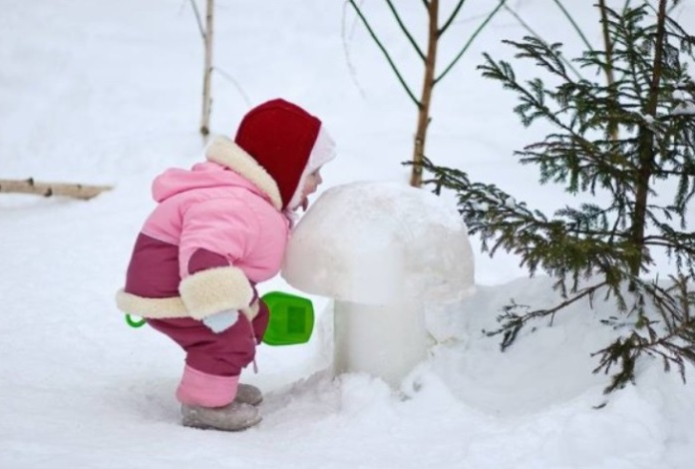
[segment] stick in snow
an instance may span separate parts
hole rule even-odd
[[[24,180],[4,180],[0,179],[0,193],[21,193],[41,195],[45,197],[56,196],[62,196],[71,197],[84,200],[88,200],[105,191],[112,190],[111,186],[103,186],[89,185],[70,183],[45,183],[37,182],[32,178]]]

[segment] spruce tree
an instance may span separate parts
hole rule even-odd
[[[574,60],[583,70],[584,79],[571,74],[560,43],[549,44],[533,37],[502,41],[515,49],[516,59],[533,61],[553,83],[552,87],[539,77],[526,82],[518,79],[511,64],[486,55],[481,74],[517,94],[520,101],[515,110],[526,127],[542,119],[550,122],[555,130],[543,139],[515,153],[523,164],[538,164],[541,183],[561,183],[568,192],[586,200],[600,192],[610,194],[610,202],[603,205],[589,202],[563,208],[550,216],[529,208],[496,186],[471,181],[464,171],[423,163],[438,191],[449,188],[457,193],[459,208],[471,233],[480,235],[484,250],[493,255],[499,248],[518,255],[532,276],[540,269],[557,279],[555,286],[561,293],[561,302],[551,308],[525,310],[513,303],[498,317],[499,328],[488,335],[500,335],[502,350],[509,348],[524,327],[543,318],[551,319],[565,307],[581,299],[600,295],[613,301],[617,312],[614,323],[629,326],[615,341],[595,353],[600,360],[595,372],[612,373],[607,393],[635,381],[635,364],[644,354],[661,359],[667,371],[674,365],[685,381],[685,362],[695,363],[695,316],[694,312],[695,234],[687,228],[685,214],[695,190],[695,86],[688,72],[687,61],[693,62],[695,37],[687,33],[668,13],[671,2],[660,0],[656,6],[645,3],[618,12],[600,4],[611,46],[610,52],[588,50]],[[668,254],[674,272],[666,282],[655,277],[660,267],[650,253],[661,248]],[[677,183],[677,193],[667,204],[657,201],[655,183],[664,181]],[[607,69],[613,72],[613,80],[600,81]]]

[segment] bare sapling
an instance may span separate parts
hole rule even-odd
[[[209,132],[212,101],[211,88],[213,65],[213,50],[214,0],[207,0],[206,13],[206,19],[204,37],[205,56],[204,61],[203,98],[201,125],[200,130],[203,136],[207,136]]]
[[[202,111],[200,129],[201,134],[206,138],[210,132],[210,119],[212,107],[212,92],[211,88],[212,82],[212,74],[214,69],[213,62],[213,44],[214,22],[214,0],[206,0],[206,11],[205,22],[204,26],[195,0],[190,0],[191,5],[195,15],[199,29],[204,45],[204,63],[203,86],[203,94]]]
[[[492,10],[473,33],[456,56],[442,72],[437,75],[437,54],[439,42],[444,34],[452,24],[460,12],[465,0],[459,0],[445,22],[440,27],[439,18],[439,0],[422,0],[427,12],[428,27],[427,32],[427,47],[424,53],[403,21],[391,0],[385,1],[402,31],[423,63],[424,73],[420,98],[416,97],[385,47],[355,1],[348,1],[383,54],[400,83],[417,108],[417,125],[414,140],[413,154],[410,163],[411,168],[410,185],[419,188],[422,184],[422,163],[425,158],[425,147],[428,128],[431,121],[431,108],[434,88],[463,56],[475,39],[506,2],[506,0],[498,0]]]

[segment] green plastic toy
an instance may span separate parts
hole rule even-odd
[[[132,315],[126,313],[125,318],[128,325],[134,328],[139,328],[145,325],[146,321],[145,319],[135,320]]]
[[[269,323],[263,338],[263,342],[268,345],[277,346],[301,344],[308,342],[311,336],[314,324],[314,311],[312,302],[307,298],[279,291],[273,291],[263,295],[262,299],[269,309],[270,315]],[[147,321],[143,320],[136,320],[130,314],[126,314],[126,321],[128,325],[134,328],[142,327]]]
[[[312,302],[306,298],[283,292],[276,291],[263,294],[262,299],[270,311],[270,320],[262,341],[272,346],[301,344],[308,342],[311,336],[314,324],[314,311]]]

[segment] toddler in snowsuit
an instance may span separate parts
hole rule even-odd
[[[116,296],[120,311],[147,318],[148,325],[170,337],[186,351],[186,363],[176,395],[182,405],[183,425],[233,431],[253,426],[261,420],[256,406],[263,399],[258,388],[238,383],[242,369],[254,360],[256,345],[260,343],[268,323],[268,309],[258,297],[255,285],[276,275],[280,268],[292,222],[292,212],[307,205],[307,198],[321,182],[320,167],[335,157],[335,146],[320,120],[296,105],[277,98],[254,108],[242,119],[234,141],[218,137],[206,150],[206,162],[196,164],[189,170],[170,168],[154,180],[152,191],[158,204],[146,221],[136,240],[127,273],[125,286]]]

